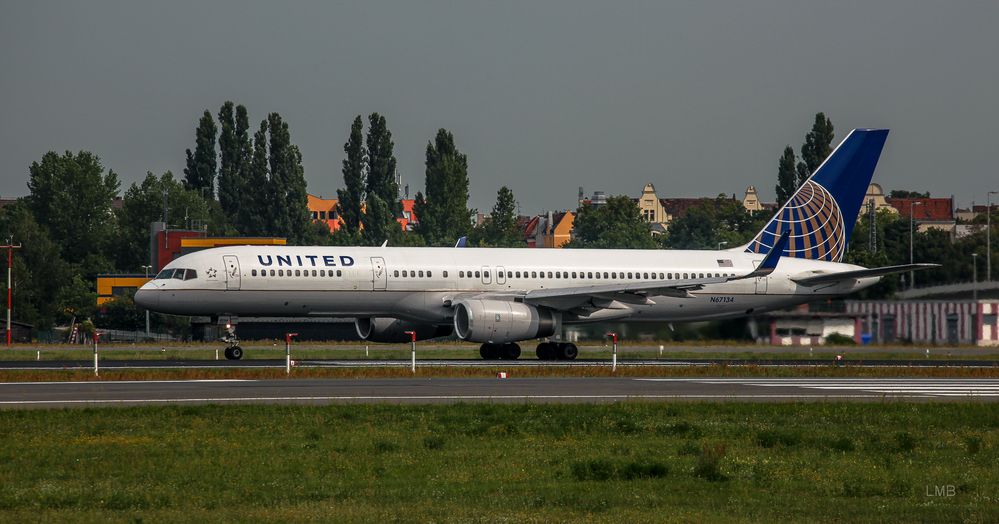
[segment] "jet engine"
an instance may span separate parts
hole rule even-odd
[[[519,302],[494,300],[471,299],[458,301],[455,305],[454,324],[455,332],[461,339],[475,342],[500,344],[554,335],[556,324],[552,311]]]
[[[359,337],[368,341],[387,343],[397,343],[408,342],[412,339],[405,331],[414,331],[418,340],[447,336],[452,333],[451,325],[420,324],[394,318],[376,317],[374,318],[355,318],[355,328]]]

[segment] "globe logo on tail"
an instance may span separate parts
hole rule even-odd
[[[791,231],[787,248],[784,255],[790,257],[838,262],[842,260],[845,250],[846,237],[843,215],[837,202],[825,188],[810,179],[805,182],[788,202],[747,247],[748,252],[767,254],[781,233],[787,230]]]

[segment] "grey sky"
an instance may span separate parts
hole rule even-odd
[[[26,195],[27,166],[48,150],[93,150],[129,184],[149,171],[182,174],[185,148],[193,147],[195,121],[206,107],[215,113],[226,98],[247,105],[255,125],[270,111],[279,111],[290,124],[293,140],[302,148],[310,193],[332,195],[341,182],[342,145],[354,114],[381,111],[394,135],[399,166],[413,193],[422,186],[424,148],[439,126],[451,130],[469,159],[472,206],[488,211],[501,184],[511,186],[525,213],[575,206],[577,188],[637,195],[646,181],[654,182],[661,196],[694,196],[738,192],[755,183],[766,201],[773,198],[777,158],[787,143],[798,149],[816,111],[826,111],[837,128],[837,141],[850,127],[888,127],[893,130],[875,178],[889,188],[909,188],[956,196],[962,206],[998,188],[996,124],[999,114],[999,2],[820,2],[806,8],[801,2],[487,2],[357,2],[340,6],[325,2],[4,2],[0,8],[0,194]]]

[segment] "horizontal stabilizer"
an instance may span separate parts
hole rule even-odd
[[[808,286],[812,286],[822,284],[834,283],[846,280],[877,277],[893,274],[939,267],[939,264],[921,263],[910,264],[849,271],[817,274],[809,272],[801,275],[792,277],[791,280],[801,285]]]
[[[750,278],[761,277],[769,275],[775,270],[778,262],[788,244],[790,232],[790,230],[785,230],[777,240],[775,244],[770,250],[763,260],[755,270],[749,274],[743,277],[732,278],[732,280],[744,278]]]

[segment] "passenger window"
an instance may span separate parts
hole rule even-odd
[[[484,270],[483,275],[485,278],[489,278],[490,274],[489,275],[489,271],[485,271]]]
[[[326,275],[326,273],[324,269],[320,269],[322,270],[319,270],[319,276],[321,277],[325,277]],[[396,276],[398,276],[397,273]]]
[[[549,278],[553,278],[553,276],[552,272],[549,271],[547,274],[548,279]]]
[[[463,271],[459,271],[459,278],[464,278],[465,274],[464,276],[464,271],[462,270]]]
[[[603,277],[604,279],[608,279],[609,277],[607,272],[603,272]]]
[[[275,271],[276,270],[272,269],[270,271],[270,276],[275,276]]]
[[[443,272],[443,277],[446,278],[448,277],[448,272],[449,271],[445,270]]]
[[[428,270],[427,273],[427,277],[430,278],[432,277],[432,271]]]
[[[251,270],[251,276],[257,276],[257,271],[258,270],[255,269]]]
[[[424,272],[423,270],[419,270],[419,277],[423,277],[424,276]]]
[[[516,271],[515,274],[516,274],[516,278],[521,278],[521,273],[520,271]]]
[[[408,277],[408,270],[403,270],[402,272],[402,276],[404,277]]]
[[[531,277],[533,278],[537,278],[537,272],[533,271],[531,273]]]
[[[338,269],[336,272],[336,276],[338,277],[342,276],[342,270]]]
[[[665,277],[663,273],[659,273],[659,279],[661,280],[665,279]]]
[[[643,279],[649,280],[649,276],[648,273],[643,273]],[[653,277],[654,279],[654,274]]]
[[[587,278],[588,278],[592,279],[593,277],[593,273],[591,272],[587,272]]]
[[[480,278],[481,276],[480,272],[479,271],[475,271],[474,274],[476,278]]]
[[[312,272],[312,276],[314,277],[318,276],[317,271],[318,270],[313,269]]]
[[[278,276],[284,276],[284,271],[283,269],[279,269],[278,272]]]
[[[612,272],[611,274],[611,278],[614,279],[618,278],[617,277],[617,273],[616,272]]]
[[[299,277],[297,276],[301,276],[300,270],[295,270],[295,275],[293,276]]]

